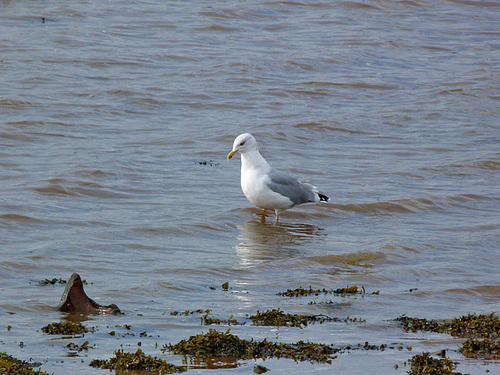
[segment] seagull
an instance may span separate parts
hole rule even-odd
[[[262,156],[259,152],[256,139],[250,133],[245,133],[238,136],[234,141],[232,150],[227,156],[228,160],[238,153],[241,155],[241,187],[245,195],[250,202],[256,206],[265,210],[274,210],[276,217],[276,224],[278,222],[280,213],[285,210],[301,204],[321,201],[328,202],[329,197],[319,192],[316,187],[308,183],[302,183],[297,179],[273,168]]]

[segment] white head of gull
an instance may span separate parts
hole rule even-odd
[[[328,201],[329,197],[323,194],[319,193],[316,187],[310,184],[301,182],[297,179],[275,169],[263,158],[258,149],[257,142],[253,136],[247,132],[238,136],[234,141],[232,151],[227,155],[228,161],[238,152],[241,156],[241,187],[243,192],[250,202],[256,206],[265,210],[274,210],[276,215],[276,222],[278,222],[280,213],[285,210],[301,204],[315,202]]]

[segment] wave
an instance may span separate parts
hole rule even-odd
[[[46,222],[43,220],[28,216],[19,214],[3,214],[1,215],[0,216],[0,221],[10,222],[14,223],[35,224],[40,224]]]
[[[433,196],[425,198],[414,198],[372,203],[348,204],[339,204],[331,203],[319,205],[318,207],[324,207],[330,210],[335,210],[349,212],[369,214],[388,214],[411,213],[417,213],[433,211],[434,212],[443,212],[451,208],[462,208],[469,203],[483,201],[500,201],[500,198],[495,198],[472,194],[464,194],[456,196],[447,196],[441,197],[437,196]]]
[[[64,179],[53,179],[48,181],[48,185],[47,186],[31,188],[29,189],[41,194],[51,196],[71,196],[75,197],[82,196],[86,196],[102,198],[125,198],[129,196],[121,192],[112,191],[108,188],[98,184],[83,181],[71,182]]]

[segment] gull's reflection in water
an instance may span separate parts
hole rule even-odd
[[[236,227],[241,231],[237,238],[239,242],[236,246],[236,252],[240,259],[241,266],[245,267],[249,267],[272,260],[296,257],[304,252],[303,248],[306,244],[317,240],[321,234],[322,229],[316,225],[306,224],[288,224],[284,223],[272,224],[268,224],[264,223],[259,220],[252,220]]]

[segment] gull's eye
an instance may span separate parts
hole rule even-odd
[[[243,146],[245,143],[245,141],[242,141],[240,144],[240,146]]]

